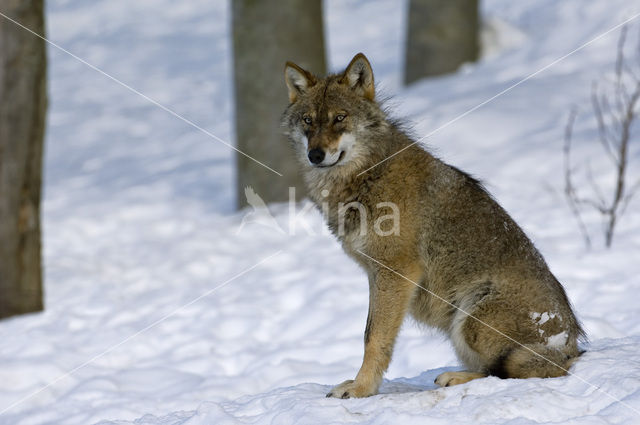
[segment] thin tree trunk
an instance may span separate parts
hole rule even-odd
[[[239,208],[247,204],[243,188],[250,185],[265,202],[288,200],[289,186],[295,186],[298,200],[305,192],[297,164],[280,127],[280,118],[288,103],[284,77],[284,65],[288,59],[315,73],[324,74],[326,70],[321,0],[233,0],[233,12],[234,73],[235,85],[237,147],[285,176],[279,176],[240,154],[236,154],[237,174],[237,204]]]
[[[405,73],[405,83],[408,84],[424,77],[443,74],[455,71],[462,63],[475,61],[478,57],[479,51],[479,23],[478,0],[410,0],[406,50]]]
[[[0,318],[43,309],[40,228],[40,201],[42,170],[42,159],[46,106],[46,54],[44,41],[16,25],[0,15]],[[40,34],[44,34],[44,19],[43,0],[1,0],[0,12]]]

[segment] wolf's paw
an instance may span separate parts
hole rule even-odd
[[[332,397],[345,399],[350,398],[356,398],[367,397],[376,394],[376,388],[371,389],[362,385],[353,380],[347,380],[333,388],[325,397]]]
[[[465,372],[445,372],[441,374],[435,379],[434,383],[442,387],[445,387],[457,385],[465,383],[475,379],[481,378],[486,376],[485,374],[473,372]]]

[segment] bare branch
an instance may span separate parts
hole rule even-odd
[[[587,249],[591,249],[591,239],[589,235],[588,230],[582,219],[578,205],[577,198],[577,194],[572,181],[571,158],[570,160],[571,151],[572,133],[577,111],[575,105],[570,112],[567,124],[565,128],[565,133],[563,151],[563,160],[565,184],[565,196],[568,202],[571,211],[575,218],[586,245]]]
[[[605,123],[603,112],[603,105],[607,110],[607,112],[611,111],[605,98],[603,103],[599,98],[597,90],[597,83],[594,82],[592,89],[592,105],[598,126],[599,135],[599,139],[605,150],[614,163],[619,162],[615,155],[610,141],[614,136],[609,134],[610,130]]]
[[[609,141],[614,148],[618,139],[618,134],[621,130],[622,124],[617,115],[612,109],[610,105],[609,98],[604,93],[598,98],[601,106],[603,113],[607,117],[609,122],[606,128],[608,130],[606,134],[609,136]],[[603,122],[607,121],[603,119]]]
[[[640,190],[640,178],[627,192],[620,209],[621,215],[626,211],[626,209],[634,195]]]
[[[615,67],[615,96],[616,106],[620,115],[624,109],[624,100],[622,94],[624,91],[622,87],[623,81],[624,56],[624,46],[625,46],[628,29],[625,24],[621,29],[619,39],[618,39],[616,60]]]
[[[590,206],[599,212],[604,215],[609,215],[611,211],[606,205],[604,205],[597,201],[591,199],[585,198],[575,198],[574,202],[578,205],[586,205]]]
[[[597,204],[600,205],[604,210],[606,207],[606,201],[602,191],[599,186],[595,180],[593,176],[592,169],[590,164],[588,161],[587,166],[587,179],[597,199]]]
[[[615,178],[611,196],[606,196],[600,185],[594,176],[588,161],[587,164],[586,177],[591,193],[590,197],[579,197],[574,183],[571,162],[572,133],[576,115],[575,106],[571,111],[565,132],[564,155],[565,193],[571,209],[585,238],[586,244],[590,246],[587,230],[580,214],[580,207],[591,207],[602,214],[606,246],[611,246],[616,226],[632,198],[640,189],[640,181],[636,182],[629,190],[626,184],[626,177],[629,159],[629,144],[631,140],[631,130],[638,115],[637,107],[640,102],[640,71],[634,71],[626,60],[624,52],[628,31],[626,26],[621,30],[618,42],[613,81],[604,79],[607,91],[597,81],[592,84],[591,102],[598,129],[598,139],[606,154],[611,160],[615,169]],[[640,37],[636,49],[636,65],[640,70]]]

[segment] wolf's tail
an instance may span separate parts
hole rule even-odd
[[[498,358],[489,372],[492,376],[497,376],[501,378],[508,378],[557,377],[566,375],[570,367],[582,353],[577,348],[561,347],[551,347],[541,344],[528,344],[521,346],[516,346]]]

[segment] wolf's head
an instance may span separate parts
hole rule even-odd
[[[283,123],[287,134],[291,140],[298,158],[305,168],[330,171],[339,169],[343,172],[363,168],[371,159],[371,145],[376,134],[380,134],[388,125],[383,111],[375,100],[374,78],[370,63],[363,54],[359,53],[352,60],[343,73],[328,76],[322,79],[317,77],[295,64],[288,61],[285,67],[285,77],[290,103],[283,117]]]

